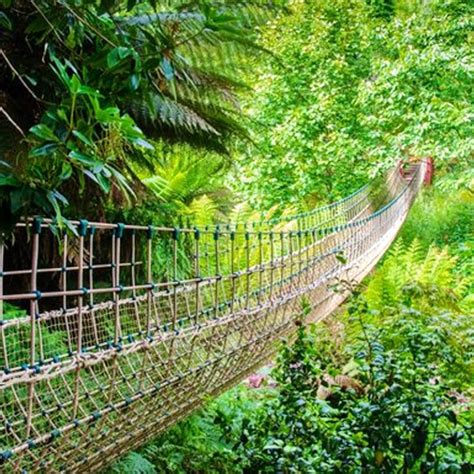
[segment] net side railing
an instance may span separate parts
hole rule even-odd
[[[393,191],[399,189],[404,183],[403,175],[399,172],[401,164],[398,164],[388,172],[383,182],[385,189],[381,188],[381,180],[374,179],[351,194],[339,200],[323,206],[319,206],[309,211],[297,213],[283,213],[280,217],[265,218],[265,216],[258,220],[239,220],[225,224],[221,224],[221,227],[236,230],[252,230],[256,231],[273,230],[304,230],[327,226],[344,224],[363,214],[368,215],[376,209],[380,198],[384,199],[394,195]]]
[[[14,240],[0,245],[0,408],[0,422],[5,427],[0,437],[0,455],[6,470],[85,472],[107,465],[120,454],[142,443],[200,405],[204,397],[220,393],[249,374],[273,355],[277,339],[293,331],[295,317],[301,313],[302,299],[312,309],[309,320],[322,319],[341,303],[347,294],[330,289],[338,280],[360,281],[383,254],[398,231],[423,180],[425,165],[423,161],[407,180],[392,172],[388,178],[383,205],[375,211],[366,201],[346,209],[343,220],[332,219],[312,227],[308,220],[296,230],[246,229],[216,227],[211,230],[166,228],[76,221],[77,235],[61,234],[51,222],[36,219],[17,225]]]

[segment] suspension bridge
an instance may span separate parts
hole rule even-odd
[[[79,221],[71,222],[75,232],[60,230],[52,221],[35,218],[17,224],[12,238],[0,244],[0,456],[3,472],[92,472],[103,468],[128,451],[137,447],[198,407],[210,396],[216,396],[239,382],[271,359],[282,336],[291,336],[303,311],[307,314],[305,321],[320,321],[338,307],[348,295],[348,286],[340,282],[359,283],[381,258],[397,234],[430,167],[424,159],[403,173],[399,165],[391,171],[376,192],[370,183],[345,199],[307,213],[261,222],[229,224],[205,228],[174,228]]]

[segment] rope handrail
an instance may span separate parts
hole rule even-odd
[[[242,225],[247,227],[252,226],[273,225],[279,222],[286,221],[286,222],[298,219],[304,217],[310,217],[327,210],[338,207],[361,194],[370,187],[370,183],[368,183],[347,196],[336,201],[316,207],[310,210],[287,215],[283,215],[277,218],[255,220],[251,221],[232,221],[226,224],[235,226]]]
[[[283,216],[280,218],[271,219],[263,221],[240,221],[207,225],[202,228],[198,226],[182,227],[173,227],[149,225],[111,223],[77,220],[69,220],[70,225],[78,227],[82,222],[86,222],[87,228],[95,230],[100,229],[107,229],[112,230],[117,228],[117,226],[123,225],[126,230],[142,231],[171,232],[178,231],[184,233],[194,233],[198,231],[201,233],[214,233],[217,228],[221,234],[247,234],[256,235],[261,232],[270,233],[286,233],[294,232],[294,230],[288,230],[258,229],[252,230],[251,227],[266,225],[273,225],[283,221],[293,221],[301,218],[313,216],[325,210],[337,207],[344,203],[368,190],[372,183],[368,183],[351,194],[335,202],[315,208],[313,210],[301,213]],[[37,225],[45,229],[56,226],[55,219],[47,218],[35,217],[18,223],[16,227],[25,227],[32,226],[37,219]],[[340,214],[336,214],[324,221],[308,228],[310,230],[314,228],[319,228],[324,224],[331,221]],[[356,202],[346,210],[350,210],[361,203],[367,204],[367,196],[363,196],[360,200]],[[239,225],[243,228],[239,230]],[[395,176],[397,174],[392,171]],[[300,228],[297,230],[304,230]]]
[[[376,182],[378,176],[375,176],[367,183],[350,194],[336,201],[316,207],[308,211],[282,215],[276,218],[264,219],[245,221],[240,220],[216,224],[222,226],[229,226],[235,228],[242,226],[245,228],[253,227],[272,226],[282,222],[289,222],[305,218],[314,217],[326,211],[341,207],[355,198],[362,196],[360,201],[356,201],[356,204],[366,201]],[[387,180],[389,183],[391,176],[400,177],[398,170],[401,164],[399,163],[396,167],[389,172]],[[343,208],[339,215],[347,209]],[[351,207],[349,204],[349,211]],[[328,219],[331,220],[332,216]]]
[[[103,467],[125,451],[139,445],[202,403],[203,396],[216,394],[243,378],[273,355],[279,337],[294,333],[294,321],[306,304],[312,310],[308,320],[322,320],[342,302],[348,293],[331,290],[340,279],[358,282],[370,271],[395,237],[425,176],[426,165],[423,160],[406,178],[396,170],[388,174],[384,191],[371,197],[367,185],[335,205],[320,220],[301,216],[297,229],[277,229],[268,222],[254,229],[227,225],[204,229],[194,227],[178,228],[71,220],[77,235],[58,232],[53,220],[33,218],[17,224],[13,241],[0,243],[0,395],[2,399],[0,421],[5,428],[0,436],[0,457],[6,470],[86,472]]]

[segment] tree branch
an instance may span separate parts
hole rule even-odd
[[[6,118],[14,127],[24,138],[26,136],[22,129],[21,128],[13,119],[4,108],[0,106],[0,113],[2,113]]]
[[[44,102],[43,99],[39,98],[23,79],[21,75],[15,68],[5,53],[3,49],[0,49],[0,54],[4,59],[7,64],[20,81],[25,88],[37,101]]]

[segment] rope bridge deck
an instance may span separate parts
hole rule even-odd
[[[90,472],[102,468],[127,451],[137,447],[202,404],[204,399],[228,389],[266,362],[275,352],[277,339],[294,331],[294,323],[304,310],[310,322],[325,318],[347,297],[347,290],[333,291],[339,281],[359,282],[371,270],[396,236],[424,179],[427,163],[423,161],[405,177],[398,168],[389,173],[383,187],[366,186],[346,199],[301,215],[251,223],[237,223],[203,229],[191,228],[177,229],[107,223],[73,222],[75,232],[62,233],[51,221],[33,219],[17,225],[13,240],[0,244],[0,451],[3,472]]]

